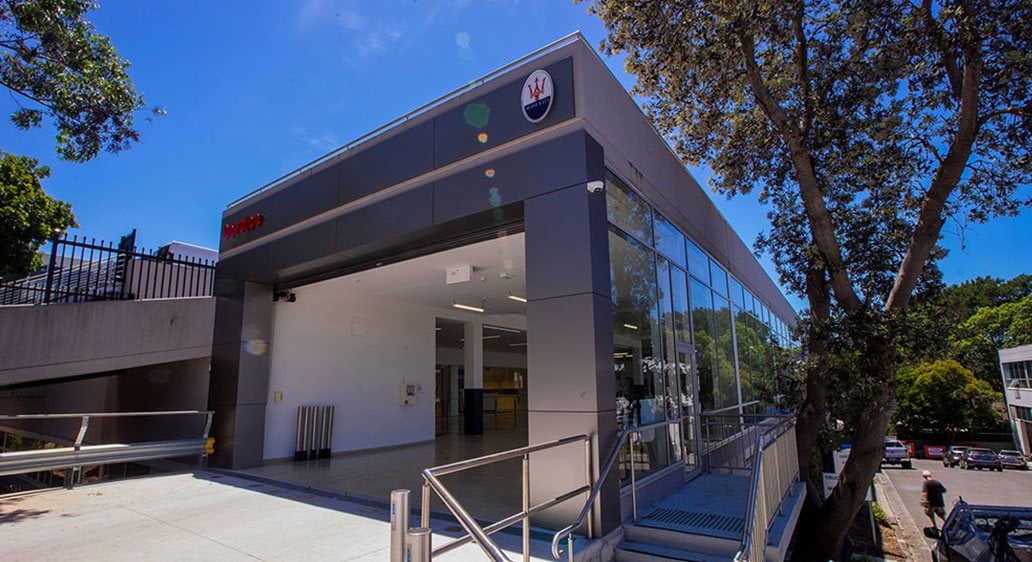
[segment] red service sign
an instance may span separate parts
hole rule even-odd
[[[946,447],[941,445],[924,445],[924,454],[925,458],[936,459],[941,459],[944,455],[946,451]]]
[[[232,224],[227,224],[223,225],[222,234],[222,239],[229,239],[253,230],[261,226],[264,221],[264,217],[259,213],[248,216]]]

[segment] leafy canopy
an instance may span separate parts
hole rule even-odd
[[[50,170],[32,158],[7,154],[0,152],[0,276],[11,275],[24,275],[41,266],[40,246],[58,231],[77,226],[69,204],[52,198],[44,192],[41,181],[50,175]]]
[[[942,360],[931,363],[923,363],[900,373],[897,380],[899,403],[895,414],[897,425],[909,431],[931,430],[950,437],[958,431],[984,429],[998,429],[1002,417],[993,407],[994,402],[1002,400],[1002,395],[994,390],[984,381],[976,379],[971,371],[952,360]]]
[[[134,113],[145,105],[127,74],[129,63],[120,57],[108,37],[97,33],[93,25],[83,18],[94,5],[90,0],[0,0],[0,84],[9,89],[20,107],[10,116],[15,125],[24,130],[41,127],[46,116],[56,128],[57,153],[65,159],[82,163],[94,158],[100,151],[119,152],[140,139],[134,124]],[[156,107],[153,112],[160,116],[165,111]]]
[[[975,13],[967,13],[955,2],[868,0],[861,2],[811,2],[703,0],[684,2],[617,0],[598,0],[590,7],[606,24],[609,34],[603,46],[607,52],[626,52],[626,69],[637,77],[636,93],[646,97],[648,113],[687,163],[707,163],[713,172],[711,187],[727,196],[758,190],[760,201],[772,203],[770,231],[758,241],[760,248],[771,252],[785,285],[802,295],[805,291],[804,273],[815,253],[809,241],[816,240],[830,269],[842,268],[863,303],[886,304],[932,183],[946,163],[959,174],[958,188],[946,192],[941,214],[929,212],[927,218],[938,228],[946,217],[974,221],[1014,214],[1030,200],[1018,190],[1032,179],[1029,138],[1032,134],[1032,4],[1022,0],[1000,0],[979,4]],[[829,213],[827,218],[839,246],[841,261],[819,240],[822,217],[804,205],[805,183],[811,179]],[[970,150],[950,150],[960,136],[974,134]],[[981,70],[977,75],[963,63],[975,57]],[[974,104],[963,104],[967,89],[977,91]],[[837,299],[846,299],[845,285],[835,285]],[[942,254],[932,248],[930,259]]]

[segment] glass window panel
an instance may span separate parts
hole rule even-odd
[[[685,249],[685,238],[675,226],[658,213],[655,213],[655,247],[657,251],[664,255],[682,268],[687,267]]]
[[[610,222],[616,224],[636,238],[650,246],[653,244],[652,227],[652,211],[651,206],[625,183],[609,171],[606,176],[606,191],[607,211]]]
[[[719,386],[718,408],[725,408],[738,404],[737,385],[734,362],[734,347],[731,324],[732,320],[728,300],[714,294],[713,298],[714,308],[714,337],[717,343],[717,379]]]
[[[686,240],[688,263],[688,270],[690,274],[701,280],[707,285],[710,284],[708,258],[704,252],[690,240]]]
[[[666,406],[668,419],[672,419],[679,416],[677,400],[678,396],[676,348],[674,330],[673,298],[670,279],[671,271],[670,262],[657,256],[658,304],[661,337],[663,352],[663,361],[661,365],[664,375],[664,388],[666,392]]]
[[[745,301],[744,288],[741,283],[737,281],[734,277],[730,277],[729,281],[730,285],[730,297],[732,302],[736,307],[741,308],[745,306]]]
[[[703,411],[716,409],[717,399],[716,395],[719,391],[719,384],[714,384],[718,372],[717,363],[717,343],[714,336],[712,297],[711,291],[704,285],[694,278],[690,281],[691,289],[692,320],[698,382],[699,400]]]
[[[684,343],[691,343],[689,308],[687,274],[676,266],[671,269],[671,289],[673,300],[674,326],[675,335],[678,341]]]
[[[770,326],[770,315],[769,310],[766,305],[761,304],[761,319],[766,325]]]
[[[710,259],[710,270],[711,286],[719,295],[727,296],[728,276],[724,269],[714,261]]]
[[[752,347],[756,340],[756,335],[749,322],[749,316],[743,309],[735,307],[735,324],[738,360],[743,402],[747,403],[754,399],[754,393],[752,383],[753,375],[752,358],[751,360]]]
[[[616,405],[618,424],[622,427],[645,425],[666,419],[667,409],[661,341],[656,260],[653,252],[640,243],[611,229],[609,236],[611,285],[614,325],[614,365],[616,380]],[[637,476],[642,476],[671,463],[673,445],[667,431],[650,431],[636,444],[634,452]],[[619,480],[623,483],[628,481],[629,458],[625,458],[628,453],[621,451]]]

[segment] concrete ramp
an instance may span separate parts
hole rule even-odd
[[[206,357],[210,356],[214,317],[214,297],[192,297],[135,301],[104,301],[63,304],[12,306],[0,307],[0,389],[8,386],[40,383],[92,374]]]

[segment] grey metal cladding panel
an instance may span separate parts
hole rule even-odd
[[[334,253],[336,248],[337,221],[331,220],[313,226],[268,243],[269,259],[269,270],[275,272],[312,260],[318,259]]]
[[[610,298],[610,279],[605,199],[604,192],[590,193],[582,186],[574,186],[565,189],[529,199],[525,203],[527,278],[527,297],[533,301],[575,294],[595,293]]]
[[[521,93],[525,79],[534,70],[529,70],[518,79],[472,100],[435,118],[434,143],[434,166],[440,167],[570,118],[575,115],[573,69],[572,58],[568,57],[543,68],[553,77],[554,101],[549,113],[541,122],[531,123],[523,116],[521,104]],[[467,123],[465,111],[475,104],[485,104],[489,110],[487,125],[481,129]],[[487,133],[487,143],[481,143],[477,137],[480,132]]]
[[[224,251],[241,245],[249,241],[276,231],[318,214],[334,208],[338,205],[341,168],[339,163],[300,180],[281,191],[259,200],[223,218],[223,225],[232,224],[248,216],[259,213],[264,217],[262,225],[249,232],[245,232],[230,239],[222,239],[220,250]]]
[[[522,200],[557,189],[599,178],[589,177],[587,153],[588,145],[597,146],[584,131],[578,131],[545,143],[539,144],[489,163],[444,178],[434,183],[434,223],[438,224]],[[493,175],[486,174],[487,169],[493,170]]]
[[[216,278],[239,280],[255,280],[266,277],[269,271],[268,264],[268,245],[262,245],[232,257],[220,260],[217,265]]]
[[[422,124],[416,125],[342,160],[340,164],[340,191],[337,203],[341,205],[355,200],[431,170],[433,166],[434,123],[429,121]]]
[[[403,235],[407,233],[432,226],[432,214],[434,194],[433,185],[426,185],[394,196],[355,210],[337,219],[336,250],[341,253],[379,240]]]

